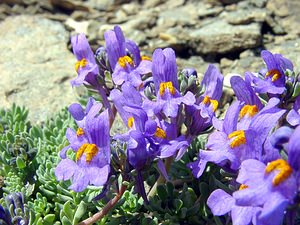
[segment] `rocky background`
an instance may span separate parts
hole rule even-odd
[[[284,55],[293,61],[295,66],[300,65],[300,0],[142,0],[138,1],[120,0],[87,0],[83,1],[65,0],[0,0],[0,107],[8,108],[13,102],[27,107],[30,111],[29,117],[34,122],[40,123],[64,107],[76,101],[78,95],[76,90],[71,87],[69,81],[76,76],[74,65],[76,61],[71,52],[70,43],[70,36],[81,31],[86,34],[94,50],[100,45],[104,44],[103,33],[117,24],[121,25],[126,37],[135,41],[140,45],[144,53],[150,56],[155,48],[173,47],[177,53],[179,67],[195,67],[200,75],[204,73],[209,63],[217,65],[225,76],[225,84],[228,85],[230,74],[242,74],[246,71],[256,71],[264,65],[259,55],[262,49],[267,49]]]

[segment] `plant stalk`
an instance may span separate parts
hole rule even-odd
[[[127,186],[122,184],[122,185],[117,195],[106,204],[103,209],[89,218],[77,224],[78,225],[89,225],[94,223],[103,218],[118,202],[119,201],[126,190],[127,188]]]
[[[158,184],[159,185],[165,183],[166,180],[165,179],[163,175],[161,173],[160,175],[156,182],[153,186],[149,192],[147,196],[148,198],[154,196],[156,193]],[[167,173],[169,173],[170,167],[171,169],[171,165],[173,161],[173,157],[172,156],[167,158],[166,157],[165,165]]]

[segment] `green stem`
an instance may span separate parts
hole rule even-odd
[[[161,173],[160,175],[156,182],[153,186],[149,192],[147,196],[149,199],[149,197],[153,197],[156,194],[157,190],[157,186],[161,184],[165,183],[166,180],[165,179],[163,175]],[[171,157],[166,158],[165,163],[165,165],[167,173],[169,173],[173,160],[173,159],[172,155]]]

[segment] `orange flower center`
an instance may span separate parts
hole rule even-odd
[[[152,59],[150,57],[146,56],[142,56],[141,59],[142,60],[152,61]]]
[[[270,77],[271,75],[272,79],[272,83],[273,82],[277,80],[281,77],[281,73],[276,69],[273,69],[271,70],[266,73],[266,77]]]
[[[79,136],[83,135],[84,133],[84,132],[83,128],[78,128],[76,132],[76,135]]]
[[[214,113],[217,109],[218,107],[218,103],[219,104],[217,100],[214,100],[210,98],[210,97],[206,95],[202,101],[202,103],[208,106],[208,105],[212,104],[213,109]]]
[[[236,131],[235,131],[229,134],[228,137],[230,139],[232,139],[230,143],[230,147],[233,148],[237,147],[246,143],[246,139],[244,130],[238,130]]]
[[[240,117],[241,118],[242,118],[247,115],[250,117],[252,117],[258,113],[258,109],[256,105],[245,105],[241,110],[239,115]]]
[[[281,159],[277,159],[277,160],[270,162],[266,167],[265,172],[268,173],[269,173],[275,170],[279,170],[279,173],[274,177],[272,182],[273,186],[276,186],[283,182],[288,178],[289,178],[293,171],[289,164],[285,160]]]
[[[86,58],[85,58],[81,59],[81,60],[76,62],[75,67],[76,72],[78,72],[79,68],[83,68],[87,65],[88,61],[87,62]]]
[[[239,190],[243,190],[249,187],[247,186],[249,185],[241,184],[239,188]]]
[[[132,128],[134,123],[134,117],[129,117],[127,122],[127,126],[130,128]]]
[[[167,88],[171,94],[174,95],[175,93],[175,89],[171,81],[167,82],[164,82],[160,83],[159,91],[161,96],[163,96]]]
[[[164,130],[159,127],[157,127],[156,130],[155,134],[154,134],[156,137],[165,139],[166,138],[166,134]]]
[[[81,158],[84,153],[86,154],[86,162],[89,163],[90,163],[92,159],[98,152],[98,147],[94,144],[86,143],[84,144],[80,147],[76,153],[76,161],[77,161]]]
[[[131,60],[131,57],[127,56],[122,56],[124,57],[120,57],[118,60],[118,64],[123,68],[125,68],[128,63],[131,67],[132,66],[134,65],[132,58]]]

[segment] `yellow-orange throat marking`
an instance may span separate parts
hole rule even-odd
[[[76,153],[76,161],[77,161],[81,158],[84,153],[86,154],[86,162],[89,163],[90,163],[92,159],[98,152],[98,147],[94,144],[86,143],[84,144],[80,147]]]
[[[217,109],[218,107],[218,103],[219,104],[217,100],[214,100],[210,98],[210,97],[206,95],[202,101],[203,104],[207,105],[212,104],[213,109],[214,113]]]
[[[142,60],[152,61],[151,57],[146,56],[142,56],[141,59]]]
[[[276,69],[273,69],[271,70],[266,73],[266,77],[270,77],[271,75],[272,79],[272,83],[273,82],[277,80],[281,77],[281,73]]]
[[[247,186],[249,185],[241,184],[239,188],[239,190],[243,190],[249,187]]]
[[[79,127],[76,132],[77,137],[78,136],[80,136],[84,135],[84,131],[83,128]]]
[[[155,134],[154,134],[156,137],[165,139],[167,137],[165,131],[159,127],[157,127],[156,130]]]
[[[134,117],[129,117],[127,122],[127,126],[130,128],[132,128],[134,124]]]
[[[233,132],[228,135],[228,138],[231,139],[233,138],[230,143],[230,147],[233,148],[237,147],[246,143],[246,139],[244,130],[238,130]]]
[[[175,93],[175,89],[171,81],[167,82],[161,82],[160,84],[159,91],[161,96],[163,96],[165,92],[166,89],[168,89],[171,94],[174,95]]]
[[[239,115],[240,117],[241,118],[242,118],[247,115],[250,117],[252,117],[258,113],[258,109],[256,105],[245,105],[241,110]]]
[[[87,65],[88,61],[87,62],[86,58],[82,58],[81,60],[76,62],[75,67],[76,72],[78,72],[79,68],[83,68]]]
[[[123,68],[127,67],[126,66],[126,64],[130,64],[128,65],[133,66],[134,64],[133,59],[132,61],[131,57],[127,56],[122,56],[124,57],[120,57],[118,60],[118,64]]]
[[[279,173],[274,177],[272,182],[273,186],[276,186],[283,182],[287,179],[289,178],[293,171],[288,162],[282,159],[278,159],[276,160],[271,162],[267,164],[265,171],[267,173],[269,173],[275,170],[279,170]]]

